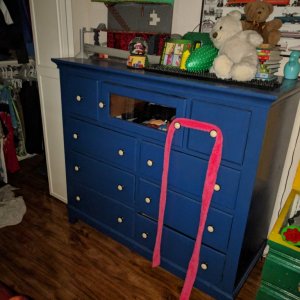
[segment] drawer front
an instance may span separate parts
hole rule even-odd
[[[70,143],[71,149],[85,154],[101,160],[108,161],[121,167],[124,167],[131,170],[136,170],[137,142],[134,138],[124,135],[116,133],[116,132],[92,125],[86,123],[75,119],[70,119],[67,131],[67,133]]]
[[[94,79],[78,75],[72,75],[68,76],[65,90],[63,90],[64,93],[63,98],[64,104],[64,108],[71,113],[81,116],[96,120],[98,119],[98,114],[99,106],[98,108],[99,96],[99,91],[100,82]]]
[[[82,186],[79,184],[68,186],[68,204],[74,207],[83,213],[94,219],[127,236],[133,237],[133,218],[134,212],[127,207],[117,202],[102,196],[93,191]]]
[[[161,252],[162,258],[167,260],[178,266],[185,271],[187,269],[189,261],[190,260],[194,245],[194,241],[167,228],[164,228],[162,237]],[[202,279],[213,283],[217,283],[221,281],[222,277],[225,259],[224,255],[203,245],[201,248],[201,255],[199,265],[198,276]],[[141,245],[153,251],[155,243],[157,226],[155,222],[138,215],[136,216],[135,233],[135,240]]]
[[[169,187],[183,193],[188,193],[195,197],[200,201],[202,196],[203,184],[205,178],[207,166],[207,161],[191,156],[175,151],[171,151],[169,171]],[[227,167],[221,166],[218,173],[216,190],[213,194],[212,201],[219,206],[233,209],[235,206],[240,177],[240,172]],[[163,160],[163,148],[159,146],[147,143],[142,143],[141,150],[140,169],[143,176],[151,180],[161,181]]]
[[[114,199],[131,206],[134,198],[135,182],[135,177],[130,174],[92,159],[88,158],[76,153],[72,153],[71,156],[68,160],[68,174],[74,183],[76,182],[93,189],[103,195]]]
[[[167,201],[164,222],[164,224],[192,238],[196,238],[199,223],[200,209],[200,203],[178,194],[169,191],[167,195]],[[206,224],[206,229],[204,233],[203,240],[204,243],[222,252],[226,252],[232,223],[232,216],[213,208],[210,208]],[[154,219],[158,219],[160,189],[158,186],[143,180],[140,180],[136,202],[137,211]]]
[[[250,111],[209,103],[197,101],[192,101],[192,107],[191,118],[197,120],[214,124],[218,126],[222,131],[224,139],[223,150],[223,159],[235,163],[242,164],[244,158],[244,154],[247,142],[248,131],[250,125],[251,113]],[[195,130],[189,130],[188,148],[205,154],[210,154],[215,140],[207,133],[202,132]]]
[[[264,281],[284,291],[291,293],[296,296],[300,299],[300,258],[296,259],[286,254],[286,253],[275,250],[272,249],[272,244],[264,265],[262,277]]]

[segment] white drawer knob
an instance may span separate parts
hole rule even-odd
[[[78,138],[78,134],[76,133],[73,134],[73,139],[77,140]]]
[[[83,98],[79,95],[78,96],[77,94],[76,99],[79,103],[82,99]]]
[[[123,190],[123,186],[119,184],[117,187],[118,190],[121,191]]]
[[[123,217],[118,217],[117,220],[118,223],[123,223]]]
[[[74,169],[77,173],[78,172],[80,168],[78,167],[80,166],[75,165]]]
[[[201,269],[206,270],[208,269],[208,265],[206,263],[202,263],[201,265]]]
[[[221,190],[221,186],[219,184],[215,184],[214,187],[214,191],[216,191],[217,192]]]
[[[144,232],[142,234],[142,238],[145,239],[149,238],[148,237],[148,234]]]
[[[181,124],[178,122],[177,121],[174,125],[175,129],[180,129],[181,128]]]
[[[147,165],[150,167],[154,166],[153,165],[153,161],[151,160],[147,160]]]
[[[118,155],[120,156],[124,156],[125,153],[124,150],[120,149],[118,151]]]
[[[210,132],[210,136],[213,138],[215,138],[217,135],[217,131],[215,130],[211,130]]]
[[[214,231],[214,227],[212,226],[208,226],[207,229],[208,232],[213,233]]]
[[[146,203],[149,204],[151,203],[151,198],[150,197],[146,197],[145,200]]]
[[[100,101],[99,104],[99,108],[102,109],[106,106],[105,105],[104,102]]]
[[[80,196],[77,195],[75,199],[76,199],[77,202],[80,202],[81,198],[80,200]]]

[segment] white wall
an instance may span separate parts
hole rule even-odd
[[[79,31],[82,27],[86,27],[88,29],[92,27],[94,28],[98,26],[99,23],[103,23],[107,24],[107,9],[103,3],[93,2],[90,0],[72,0],[72,15],[73,19],[74,41],[74,45],[75,53],[78,53],[80,48],[79,35]],[[173,15],[172,29],[172,33],[180,34],[184,34],[189,31],[192,31],[200,22],[201,9],[202,5],[202,0],[175,0]],[[100,35],[100,41],[101,43],[106,41],[106,36],[103,32]],[[86,36],[87,39],[91,38],[91,43],[93,38],[92,34]],[[199,31],[197,27],[195,31]]]

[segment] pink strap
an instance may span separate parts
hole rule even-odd
[[[164,152],[164,158],[162,178],[160,198],[158,223],[156,239],[153,255],[152,266],[155,267],[160,265],[161,242],[164,216],[166,204],[166,200],[168,180],[169,162],[171,146],[176,124],[180,124],[182,126],[207,132],[215,131],[217,133],[214,145],[209,159],[203,191],[199,226],[193,252],[189,264],[183,288],[181,293],[180,300],[185,300],[189,299],[197,274],[199,264],[200,250],[204,230],[208,212],[210,205],[216,179],[221,160],[222,153],[223,137],[221,130],[216,125],[184,118],[178,118],[173,120],[168,130]]]

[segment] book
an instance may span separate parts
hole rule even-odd
[[[279,53],[277,54],[270,53],[270,54],[259,55],[258,53],[258,58],[261,60],[279,59],[282,58],[280,54]]]
[[[258,72],[263,73],[267,73],[272,74],[270,73],[275,73],[279,70],[280,64],[266,65],[268,64],[259,64],[257,68]]]
[[[255,78],[258,79],[273,80],[277,78],[277,76],[273,74],[261,73],[256,73]]]

